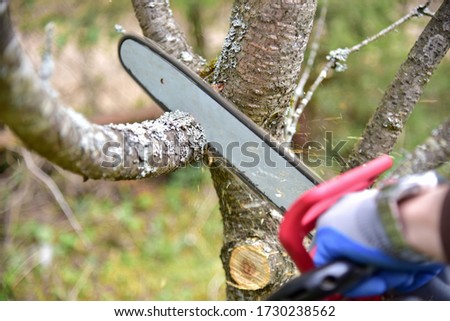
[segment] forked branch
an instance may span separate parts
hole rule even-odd
[[[427,16],[434,16],[428,9],[430,2],[429,1],[424,4],[417,7],[391,25],[374,35],[355,45],[350,48],[339,48],[330,52],[327,57],[328,61],[319,73],[317,77],[306,93],[303,93],[303,90],[305,81],[299,83],[293,103],[292,110],[289,111],[289,117],[286,130],[286,137],[289,142],[295,132],[295,127],[303,112],[311,100],[316,91],[326,78],[330,70],[334,69],[339,72],[345,71],[347,67],[346,62],[349,56],[354,53],[373,42],[386,35],[414,17]]]

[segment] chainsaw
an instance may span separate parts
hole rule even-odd
[[[383,156],[325,182],[309,168],[288,148],[274,139],[230,102],[221,96],[205,81],[176,59],[165,52],[155,43],[150,40],[131,35],[125,35],[119,43],[119,55],[122,65],[129,74],[165,112],[178,110],[191,114],[202,126],[209,146],[226,161],[236,174],[251,188],[256,191],[284,214],[279,233],[280,241],[301,272],[301,276],[292,280],[268,298],[270,300],[314,300],[332,298],[337,294],[341,293],[372,273],[371,268],[358,266],[348,261],[337,261],[316,269],[311,258],[312,253],[303,246],[303,240],[313,229],[318,217],[344,194],[364,189],[370,186],[378,176],[392,166],[391,157]],[[258,162],[249,162],[249,156]],[[227,148],[234,145],[239,148]]]

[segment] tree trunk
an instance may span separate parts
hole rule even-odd
[[[276,0],[236,0],[232,12],[229,32],[215,70],[215,83],[221,94],[233,102],[256,123],[278,139],[283,135],[284,117],[297,81],[309,35],[312,28],[316,4],[316,0]],[[211,172],[214,184],[219,198],[224,227],[224,243],[221,255],[227,279],[227,298],[231,300],[257,300],[262,299],[292,277],[295,272],[294,266],[280,245],[277,236],[281,214],[239,180],[233,173],[222,167],[212,167]]]

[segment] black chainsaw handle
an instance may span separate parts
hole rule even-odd
[[[270,301],[306,301],[321,300],[333,295],[344,292],[360,282],[363,279],[369,276],[373,273],[373,269],[369,267],[363,267],[348,261],[339,260],[341,261],[335,261],[323,266],[305,273],[291,280],[267,298]]]

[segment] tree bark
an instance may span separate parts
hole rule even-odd
[[[437,12],[428,24],[411,50],[406,61],[402,64],[393,81],[387,90],[363,133],[362,138],[355,146],[349,158],[349,167],[355,167],[377,157],[381,154],[389,154],[392,150],[408,119],[414,107],[420,98],[426,85],[440,62],[447,52],[450,46],[450,1],[444,0]]]
[[[205,64],[205,60],[200,56],[194,53],[191,46],[187,43],[186,38],[178,26],[173,16],[168,0],[132,0],[136,16],[140,24],[144,36],[156,42],[168,53],[177,58],[197,73],[201,71]]]
[[[236,0],[233,7],[229,32],[215,70],[215,83],[221,94],[230,100],[258,124],[277,138],[282,138],[285,115],[298,78],[305,49],[312,26],[316,5],[316,0],[281,1],[265,0]],[[279,223],[282,216],[264,200],[251,190],[228,170],[219,166],[211,168],[212,177],[219,198],[224,227],[224,244],[221,255],[227,279],[227,298],[231,300],[260,300],[291,278],[296,269],[280,245],[277,237]]]
[[[38,76],[21,48],[18,40],[14,33],[9,15],[7,2],[1,2],[0,7],[0,26],[2,31],[0,35],[0,120],[9,126],[12,131],[21,139],[28,148],[34,150],[50,161],[63,168],[88,178],[116,180],[127,179],[136,179],[163,174],[174,170],[200,158],[206,141],[201,127],[187,114],[178,112],[165,115],[158,120],[132,124],[110,125],[103,126],[92,124],[81,115],[66,107],[48,92],[45,85]]]
[[[298,79],[306,47],[312,27],[316,5],[316,1],[307,0],[281,1],[236,0],[232,12],[230,29],[225,41],[223,50],[218,60],[215,72],[215,83],[221,88],[221,94],[233,102],[256,123],[280,139],[284,122],[284,117],[295,88],[295,83]]]
[[[450,117],[448,119],[437,128],[436,128],[422,145],[417,146],[415,150],[406,156],[405,160],[400,163],[399,167],[390,175],[395,178],[410,174],[422,172],[434,169],[449,161],[450,157]]]

